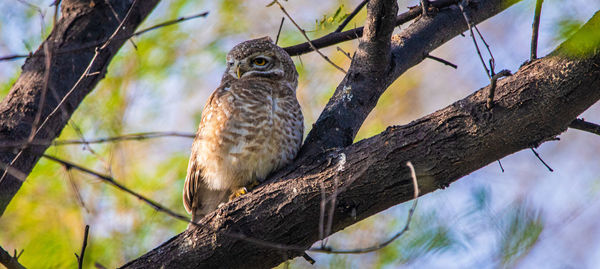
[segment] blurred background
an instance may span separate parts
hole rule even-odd
[[[558,141],[545,143],[536,150],[555,172],[550,172],[528,149],[500,160],[505,171],[495,162],[453,183],[449,188],[425,195],[420,200],[409,231],[390,246],[373,253],[356,255],[311,254],[319,268],[597,268],[600,260],[600,137],[569,128]],[[109,66],[107,76],[83,102],[61,134],[60,139],[89,139],[152,131],[195,132],[205,100],[219,84],[227,51],[240,41],[265,36],[275,38],[283,14],[276,6],[265,7],[271,1],[205,1],[163,0],[140,29],[171,19],[209,11],[208,16],[155,30],[133,39],[138,50],[127,42]],[[139,256],[184,230],[187,224],[155,211],[144,203],[89,176],[41,159],[0,220],[0,245],[10,252],[25,249],[19,261],[29,268],[74,268],[77,261],[72,253],[79,253],[86,223],[91,227],[84,265],[91,268],[96,263],[113,268]],[[477,56],[470,36],[457,36],[431,54],[459,65],[457,70],[427,59],[401,76],[384,94],[358,134],[357,141],[379,133],[388,126],[404,124],[442,108],[488,84],[488,80]],[[166,137],[154,139],[100,144],[49,147],[48,153],[111,175],[124,185],[184,215],[181,196],[192,138]],[[0,56],[36,50],[52,28],[52,0],[5,0],[0,4]],[[496,70],[508,69],[514,72],[528,57],[535,0],[525,0],[481,24],[480,29],[490,45],[496,60]],[[293,57],[301,78],[298,93],[308,131],[344,75],[315,54]],[[600,9],[600,2],[580,0],[546,0],[542,10],[538,55],[542,58]],[[366,247],[386,239],[403,228],[410,203],[391,208],[333,235],[328,242],[334,248]],[[282,4],[313,39],[332,31],[360,1],[291,0]],[[4,98],[19,74],[24,59],[0,62],[0,98]],[[282,47],[305,41],[286,18],[279,43]],[[321,50],[346,70],[350,61],[334,47]],[[582,115],[586,120],[600,123],[600,106],[595,105]],[[304,259],[296,259],[279,267],[312,268]],[[347,27],[362,26],[367,12],[363,9]],[[355,52],[357,40],[338,44],[347,52]],[[400,13],[419,2],[400,0]]]

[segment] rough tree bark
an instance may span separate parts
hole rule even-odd
[[[597,13],[579,32],[548,56],[522,66],[516,74],[498,82],[495,105],[491,110],[485,109],[489,85],[445,108],[404,126],[392,126],[382,133],[349,146],[329,150],[283,174],[271,182],[213,212],[201,221],[202,226],[189,229],[122,268],[267,268],[275,266],[289,258],[296,257],[318,240],[321,196],[323,190],[329,197],[338,189],[337,203],[333,217],[333,233],[396,204],[412,199],[413,195],[411,179],[405,163],[410,160],[416,168],[421,195],[447,186],[452,182],[496,160],[523,149],[538,145],[566,130],[569,123],[600,98],[600,37],[597,31],[600,27],[600,13]]]
[[[53,139],[58,136],[72,114],[87,94],[91,92],[106,73],[107,67],[112,58],[127,39],[121,38],[130,35],[157,4],[159,0],[117,1],[109,1],[120,18],[116,19],[106,1],[74,0],[64,0],[61,4],[61,17],[46,40],[22,67],[22,73],[0,105],[0,140],[4,146],[0,150],[0,169],[10,165],[10,172],[0,182],[0,217],[23,183],[23,178],[19,179],[19,175],[28,175]],[[35,137],[35,141],[44,141],[48,143],[34,143],[25,147],[19,157],[14,160],[28,140],[33,128],[40,127],[42,123],[65,97],[66,101],[60,110],[51,117]],[[84,76],[77,87],[73,88],[94,57],[96,48],[100,48],[113,34],[130,9],[129,17],[105,49],[99,49],[94,62],[89,69],[88,75]],[[45,96],[39,116],[41,96]],[[52,53],[46,55],[44,47]],[[49,59],[50,65],[46,69],[46,63]],[[11,148],[6,145],[18,145]],[[39,122],[34,126],[37,117]],[[71,88],[73,92],[67,96]],[[0,170],[0,178],[4,171]],[[88,49],[75,49],[85,47]]]

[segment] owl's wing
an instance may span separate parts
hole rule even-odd
[[[198,133],[192,145],[190,159],[188,165],[187,173],[183,191],[183,201],[186,211],[192,214],[192,221],[196,221],[198,220],[208,213],[216,209],[220,203],[227,201],[229,196],[229,190],[219,190],[209,189],[202,177],[202,170],[201,166],[198,162],[197,157],[198,151],[201,150],[199,140],[200,138]],[[199,128],[203,128],[207,109],[212,109],[218,106],[215,103],[223,92],[222,87],[219,87],[209,98],[203,112],[203,118]]]
[[[196,147],[194,145],[190,159],[186,178],[183,191],[183,200],[186,211],[192,214],[192,221],[198,221],[205,215],[217,208],[219,204],[227,201],[231,190],[217,190],[209,189],[205,182],[202,179],[202,173],[195,156]]]
[[[194,146],[192,147],[192,151],[188,165],[187,173],[184,185],[183,192],[183,200],[185,208],[188,213],[192,213],[193,209],[197,207],[194,203],[194,199],[196,191],[198,188],[199,184],[203,184],[199,178],[202,174],[200,168],[197,164],[195,154],[196,143],[194,141]]]

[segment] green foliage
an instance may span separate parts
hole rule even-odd
[[[323,15],[321,19],[315,21],[315,28],[323,30],[333,26],[336,26],[342,22],[348,17],[350,13],[345,13],[344,11],[345,9],[343,4],[336,9],[336,11],[332,14],[334,15]]]
[[[390,265],[398,265],[410,263],[420,258],[427,256],[435,255],[439,252],[443,252],[461,245],[455,230],[450,227],[435,222],[436,216],[435,212],[429,212],[429,214],[416,216],[412,221],[410,225],[411,228],[401,237],[395,241],[389,246],[377,252],[378,256],[377,268],[379,268]]]
[[[565,40],[573,35],[583,24],[583,22],[578,20],[569,19],[565,18],[557,22],[556,32],[555,36],[555,40],[558,42]]]
[[[581,23],[574,20],[563,21],[559,29],[559,33],[564,34],[559,37],[571,36],[566,43],[562,46],[563,52],[570,56],[577,57],[586,57],[598,49],[598,45],[600,44],[600,31],[597,30],[600,28],[600,12],[597,12],[591,20],[583,27],[580,30],[576,35],[572,34],[577,30],[579,30],[579,26]]]
[[[19,72],[15,72],[12,77],[11,77],[3,83],[0,83],[0,97],[3,98],[8,94],[11,88],[18,78],[20,74]]]
[[[499,249],[501,258],[503,264],[508,265],[512,264],[520,258],[527,254],[530,249],[535,245],[544,227],[543,221],[539,213],[534,210],[530,209],[525,205],[521,203],[518,203],[506,211],[506,215],[503,219],[503,227]]]

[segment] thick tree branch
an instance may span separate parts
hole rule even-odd
[[[399,34],[392,36],[391,52],[392,56],[391,61],[385,61],[389,65],[378,68],[377,71],[385,70],[381,73],[373,73],[365,72],[361,69],[350,70],[333,95],[307,137],[301,153],[304,157],[313,153],[325,149],[350,145],[363,122],[376,104],[379,98],[393,81],[411,67],[419,63],[433,50],[467,29],[467,26],[459,9],[455,6],[451,6],[430,17],[423,17],[412,24]],[[509,2],[502,0],[480,0],[465,8],[471,16],[475,24],[495,15],[518,1]],[[416,12],[420,14],[421,9],[417,7]]]
[[[389,67],[391,57],[390,48],[390,40],[395,24],[395,19],[398,8],[396,1],[373,1],[367,3],[367,17],[362,38],[352,61],[351,66],[342,82],[340,83],[329,102],[306,139],[300,154],[301,158],[309,156],[324,149],[337,146],[345,146],[351,144],[357,131],[372,107],[360,105],[365,102],[375,104],[378,96],[375,92],[386,89],[385,80]],[[370,102],[373,96],[377,96],[374,102]],[[329,122],[339,120],[337,123]]]
[[[343,42],[360,38],[362,37],[364,28],[361,27],[341,32],[338,31],[339,28],[335,31],[324,36],[311,41],[316,48],[322,48],[334,45]],[[409,7],[409,10],[397,16],[395,22],[396,26],[406,23],[417,18],[422,14],[422,10],[420,6]],[[306,42],[299,44],[283,48],[292,56],[301,55],[312,51],[313,50],[309,43]],[[456,4],[457,0],[438,0],[430,3],[430,5],[438,9],[446,8],[452,5]]]
[[[131,6],[132,1],[112,1],[111,5],[122,19],[131,7],[131,13],[118,34],[105,49],[97,51],[92,48],[74,53],[53,55],[49,71],[48,81],[43,78],[46,71],[45,58],[38,55],[45,53],[43,49],[48,43],[50,48],[63,49],[83,47],[87,43],[109,39],[119,24],[109,7],[103,0],[91,5],[89,1],[79,0],[66,0],[61,3],[62,16],[46,40],[31,57],[27,59],[23,67],[22,73],[0,105],[0,141],[5,144],[26,142],[31,132],[35,115],[42,109],[41,118],[46,119],[57,106],[61,100],[67,96],[60,112],[48,119],[47,123],[39,131],[34,140],[51,141],[59,135],[71,115],[85,97],[105,75],[109,62],[126,40],[118,37],[130,35],[155,6],[159,0],[138,1],[134,7]],[[12,163],[18,153],[23,152],[10,167],[27,175],[49,145],[32,144],[25,148],[17,147],[0,151],[0,167],[5,167]],[[6,207],[21,186],[23,182],[14,176],[14,173],[8,173],[0,183],[0,216]],[[45,82],[51,95],[47,93],[43,108],[37,108]],[[89,71],[97,74],[81,76],[89,65]],[[78,87],[73,88],[81,77]],[[90,62],[94,58],[94,62],[90,67]],[[72,93],[67,95],[73,89]]]
[[[600,125],[588,122],[582,119],[576,119],[569,125],[569,129],[570,128],[576,129],[588,132],[593,134],[600,135]]]
[[[404,163],[410,160],[415,166],[421,192],[425,194],[447,186],[454,181],[500,158],[542,142],[563,132],[576,116],[600,99],[600,45],[597,30],[600,26],[600,13],[597,13],[580,31],[551,54],[522,67],[516,74],[498,81],[495,106],[490,110],[485,107],[488,89],[485,87],[445,108],[404,126],[389,127],[385,132],[347,147],[330,150],[304,162],[294,170],[223,206],[203,219],[204,228],[189,229],[141,257],[124,266],[124,268],[199,268],[221,267],[268,268],[276,265],[287,259],[300,255],[301,251],[291,251],[258,245],[253,241],[228,238],[227,233],[242,233],[249,237],[284,245],[303,246],[307,249],[318,239],[318,223],[322,186],[328,195],[338,189],[337,205],[333,220],[333,231],[338,231],[369,216],[412,198],[411,176]],[[346,161],[340,171],[337,161],[343,153]],[[572,52],[573,47],[589,49],[577,54]]]

